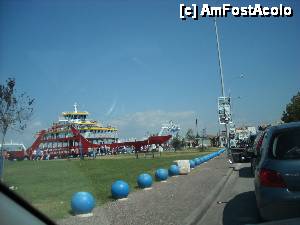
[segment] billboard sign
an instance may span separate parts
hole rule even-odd
[[[218,100],[218,109],[219,123],[222,124],[228,124],[231,120],[231,112],[230,97],[219,97]]]

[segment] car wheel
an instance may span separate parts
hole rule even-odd
[[[238,154],[234,154],[232,155],[233,163],[239,163],[240,161],[240,155]]]

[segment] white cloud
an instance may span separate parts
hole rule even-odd
[[[147,132],[154,133],[158,133],[160,129],[162,124],[171,120],[180,125],[182,132],[189,128],[195,128],[195,123],[196,113],[193,111],[168,112],[160,110],[152,110],[154,111],[137,112],[125,115],[114,119],[110,121],[111,126],[116,126],[119,130],[119,137],[140,137],[144,136]]]

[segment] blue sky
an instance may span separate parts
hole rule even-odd
[[[179,3],[190,3],[220,5],[220,1],[56,1],[27,1],[1,0],[0,5],[0,80],[2,84],[12,74],[16,79],[18,89],[26,92],[36,99],[35,113],[26,131],[21,134],[9,134],[8,139],[25,142],[28,146],[33,140],[33,135],[37,130],[49,127],[53,121],[57,120],[60,112],[72,110],[74,102],[79,103],[79,109],[90,111],[91,117],[105,124],[109,123],[118,127],[120,137],[142,137],[147,132],[159,132],[161,122],[172,119],[181,125],[183,132],[189,127],[194,128],[195,118],[199,119],[199,129],[206,127],[208,133],[215,134],[219,128],[217,121],[217,97],[221,95],[214,27],[212,18],[202,18],[197,21],[179,19]],[[230,92],[233,99],[233,116],[237,124],[255,125],[262,123],[278,121],[286,104],[299,89],[300,79],[299,51],[300,27],[299,19],[300,4],[296,1],[256,1],[266,6],[277,6],[281,3],[294,9],[293,18],[235,18],[231,17],[218,19],[226,92]],[[225,1],[233,5],[246,6],[254,1]],[[242,73],[245,78],[238,78]]]

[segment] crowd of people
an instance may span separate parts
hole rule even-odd
[[[82,153],[81,149],[79,148],[70,150],[72,151],[64,150],[61,151],[57,150],[52,151],[48,149],[44,150],[42,150],[39,148],[35,149],[32,154],[31,159],[34,160],[48,160],[52,159],[69,158],[77,158],[90,157],[95,158],[98,156],[112,155],[127,154],[134,154],[140,152],[162,152],[165,150],[170,149],[166,146],[152,144],[150,145],[145,145],[138,148],[136,148],[133,146],[124,146],[116,148],[111,148],[108,146],[102,146],[98,148],[89,149],[87,154]]]

